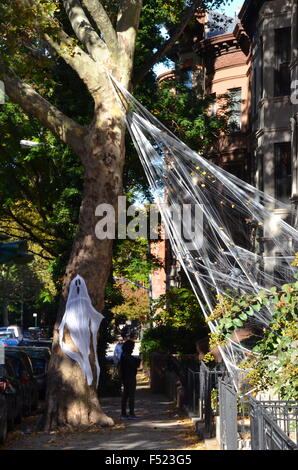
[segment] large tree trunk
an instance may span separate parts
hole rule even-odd
[[[124,125],[120,117],[119,109],[116,105],[112,90],[110,90],[111,98],[105,105],[101,103],[100,110],[100,121],[96,118],[92,125],[92,131],[87,142],[85,142],[86,156],[83,161],[85,168],[84,195],[80,210],[79,226],[65,275],[60,309],[54,331],[52,356],[48,375],[47,406],[44,423],[44,428],[48,430],[61,424],[79,427],[94,424],[105,426],[113,425],[113,420],[105,415],[101,409],[97,395],[95,382],[90,388],[82,375],[80,367],[63,353],[58,342],[58,329],[65,310],[65,305],[67,298],[69,285],[74,276],[78,274],[82,276],[86,283],[94,308],[101,312],[104,305],[104,293],[107,280],[111,269],[113,240],[98,240],[95,234],[95,228],[97,220],[95,214],[96,207],[103,203],[111,204],[116,212],[118,196],[122,194],[122,178],[124,158]],[[91,355],[91,363],[93,371],[95,370],[94,351]],[[65,340],[75,350],[68,333]]]

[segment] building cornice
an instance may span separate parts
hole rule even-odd
[[[247,75],[245,74],[240,74],[238,75],[232,75],[225,77],[223,77],[213,80],[212,81],[213,84],[220,83],[226,81],[230,81],[234,79],[242,79],[247,78]],[[239,65],[233,65],[235,66],[224,67],[220,68],[220,70],[224,69],[233,68],[233,69]],[[217,72],[219,69],[218,67]]]
[[[250,42],[249,38],[240,23],[237,23],[233,31],[234,32],[220,34],[210,38],[206,38],[196,43],[194,50],[199,54],[212,54],[218,56],[233,53],[237,51],[242,51],[246,56],[249,54],[250,46]]]
[[[232,48],[233,50],[240,49],[239,44],[233,33],[227,33],[202,40],[196,45],[195,50],[198,53],[202,52],[205,53],[210,53],[211,51],[216,55],[220,55],[230,53]]]

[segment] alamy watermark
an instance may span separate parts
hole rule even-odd
[[[199,204],[180,204],[171,205],[166,203],[154,204],[150,204],[144,208],[134,205],[127,206],[127,201],[125,196],[119,196],[117,210],[110,204],[101,204],[96,207],[95,215],[100,218],[95,227],[95,233],[97,238],[101,240],[106,239],[127,239],[135,240],[139,238],[143,238],[153,240],[158,240],[160,236],[160,221],[162,217],[170,233],[166,229],[163,234],[164,238],[182,240],[189,250],[196,250],[202,246],[203,240],[203,206]]]

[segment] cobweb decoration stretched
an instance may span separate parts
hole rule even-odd
[[[89,357],[91,351],[90,344],[91,338],[95,358],[96,370],[96,386],[98,386],[100,371],[97,355],[97,333],[104,316],[93,308],[85,281],[81,276],[77,275],[70,283],[69,292],[65,312],[61,323],[59,327],[59,343],[62,351],[72,359],[78,363],[90,387],[94,379],[92,369],[90,364]],[[64,331],[66,326],[77,351],[75,351],[67,344],[63,341],[64,335]]]
[[[206,319],[210,316],[220,296],[238,297],[247,294],[255,294],[263,290],[269,293],[272,286],[280,287],[287,282],[294,281],[294,269],[291,265],[298,246],[298,233],[296,229],[295,213],[286,205],[245,182],[193,151],[181,141],[149,112],[126,90],[110,76],[114,88],[125,111],[124,115],[128,129],[140,158],[150,186],[151,192],[158,207],[173,251],[184,270],[194,291]],[[225,346],[220,346],[220,351],[229,373],[236,378],[239,363],[243,360],[248,350],[237,341],[230,338]],[[201,235],[189,244],[189,229],[184,218],[179,217],[179,211],[186,203],[194,207],[199,206],[203,213],[202,222],[192,229]],[[261,328],[268,326],[272,319],[271,305],[256,311],[250,321],[255,323]],[[218,333],[218,321],[207,322],[212,333]]]

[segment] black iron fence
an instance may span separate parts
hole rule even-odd
[[[194,361],[193,357],[186,360],[177,357],[162,355],[156,355],[151,365],[151,384],[152,390],[164,393],[179,406],[186,406],[198,420],[205,437],[213,437],[218,434],[221,448],[225,450],[234,450],[242,448],[250,448],[254,450],[298,450],[298,401],[258,401],[245,394],[240,396],[234,386],[231,378],[225,369],[209,369],[203,361]],[[216,432],[215,417],[219,415],[219,433]],[[246,384],[240,380],[243,389]]]
[[[251,437],[251,446],[252,450],[298,450],[298,403],[293,401],[258,401],[250,397],[249,401],[250,405]]]
[[[220,441],[220,445],[223,450],[238,450],[238,397],[237,392],[229,376],[227,375],[219,379],[219,409]]]
[[[187,374],[187,390],[186,394],[187,398],[187,404],[189,411],[190,411],[195,415],[199,416],[200,411],[199,409],[200,387],[200,372],[197,370],[188,369]]]
[[[202,362],[200,362],[198,370],[188,369],[187,380],[187,404],[188,408],[204,425],[204,433],[206,437],[213,437],[215,434],[215,425],[214,418],[217,406],[217,402],[216,400],[218,388],[218,378],[222,375],[221,371],[214,369],[210,369]]]

